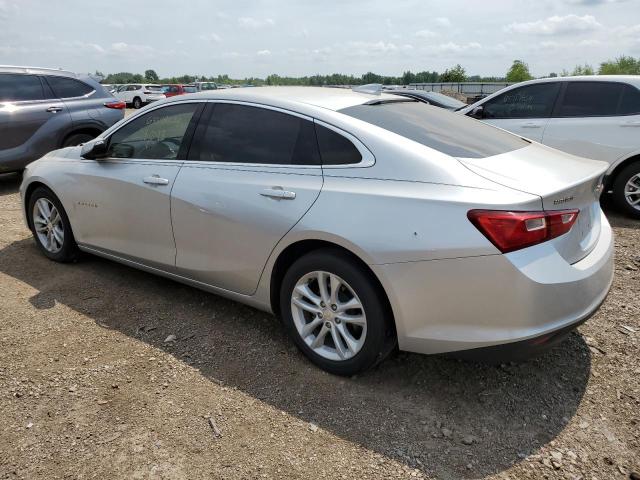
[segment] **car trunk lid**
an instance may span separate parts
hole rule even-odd
[[[559,254],[570,263],[574,263],[585,257],[595,245],[600,233],[600,213],[599,198],[602,191],[602,180],[609,164],[577,157],[537,144],[533,144],[527,147],[491,157],[479,158],[459,158],[460,162],[475,173],[504,186],[528,193],[537,195],[542,199],[543,209],[547,211],[579,209],[578,219],[571,230],[562,236],[552,240]]]

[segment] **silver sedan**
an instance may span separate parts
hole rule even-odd
[[[295,344],[318,366],[336,374],[351,375],[374,365],[395,348],[428,354],[445,353],[494,359],[524,356],[555,344],[596,310],[610,289],[613,272],[613,237],[598,201],[607,164],[571,156],[473,120],[413,100],[392,95],[323,88],[274,88],[220,90],[176,97],[155,104],[122,121],[86,145],[53,151],[27,167],[21,189],[26,220],[42,253],[54,261],[76,261],[80,252],[95,254],[231,298],[278,315]]]

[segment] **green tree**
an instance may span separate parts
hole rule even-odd
[[[149,69],[144,72],[144,76],[147,81],[155,82],[159,82],[159,78],[156,72],[152,69]]]
[[[515,83],[524,81],[529,80],[533,78],[529,71],[529,68],[527,64],[521,60],[514,60],[513,64],[509,70],[506,75],[506,81]]]
[[[592,66],[587,64],[583,64],[585,65],[576,65],[572,73],[572,75],[576,76],[581,75],[595,75],[595,72]]]
[[[636,59],[630,56],[626,56],[622,55],[614,60],[609,60],[601,63],[598,73],[602,75],[640,75],[640,58]]]
[[[380,75],[376,74],[372,72],[368,72],[362,76],[360,81],[364,84],[379,83],[383,83],[383,77]]]
[[[451,83],[466,82],[467,78],[465,69],[459,63],[450,69],[446,69],[445,72],[440,75],[439,81],[445,83],[453,82]]]

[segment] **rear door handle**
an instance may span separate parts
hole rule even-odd
[[[262,196],[268,197],[276,199],[283,199],[292,200],[296,198],[296,193],[292,191],[283,190],[282,188],[273,188],[269,189],[266,189],[259,193]]]
[[[620,124],[620,126],[625,127],[640,127],[640,121],[628,121]]]
[[[160,186],[169,184],[169,180],[165,178],[162,178],[157,175],[153,175],[153,176],[144,177],[143,180],[144,183],[152,185],[158,185]]]
[[[50,106],[50,107],[46,109],[46,112],[52,113],[56,113],[63,110],[63,108],[58,106]]]
[[[529,123],[522,124],[522,128],[539,128],[543,125],[542,124],[533,122],[529,122]]]

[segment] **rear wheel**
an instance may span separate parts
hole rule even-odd
[[[29,198],[27,209],[29,224],[38,248],[50,259],[60,262],[69,262],[75,260],[79,253],[67,215],[59,200],[48,188],[38,187]]]
[[[622,170],[617,176],[613,185],[613,196],[617,206],[623,211],[634,218],[640,218],[640,162],[635,162]]]
[[[73,134],[66,138],[62,146],[65,147],[76,146],[86,142],[96,137],[92,135],[85,133],[76,133],[78,134]]]
[[[384,294],[365,271],[349,256],[339,251],[329,249],[312,252],[302,257],[293,264],[286,273],[281,286],[280,304],[284,324],[293,341],[310,360],[321,368],[333,374],[349,376],[367,369],[384,359],[396,344],[389,308],[384,300]]]
[[[136,109],[140,109],[142,106],[142,102],[140,98],[139,97],[135,97],[133,100],[133,108]]]

